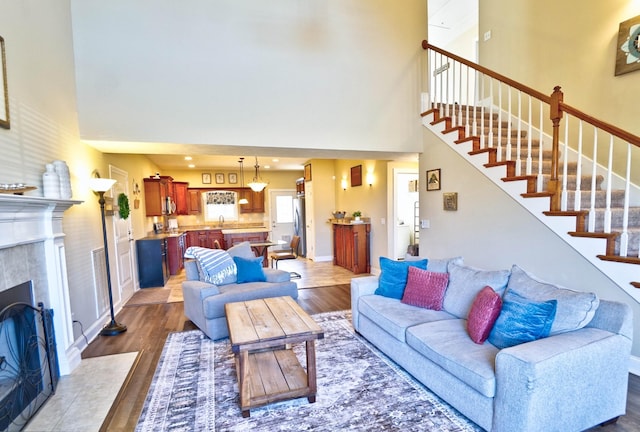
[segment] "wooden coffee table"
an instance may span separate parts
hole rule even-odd
[[[314,403],[317,391],[316,374],[315,340],[324,338],[323,329],[290,297],[278,297],[225,304],[225,309],[232,350],[235,355],[241,407],[243,417],[248,417],[252,408],[287,399],[306,397],[310,403]],[[290,344],[306,342],[306,374]]]

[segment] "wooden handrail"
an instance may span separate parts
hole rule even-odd
[[[454,54],[429,44],[426,40],[423,40],[422,45],[423,49],[430,49],[453,59],[458,62],[466,65],[484,74],[492,77],[508,85],[532,96],[548,104],[551,102],[550,96],[524,85],[505,76],[458,56]]]
[[[575,117],[583,120],[625,141],[638,147],[640,147],[640,137],[622,129],[593,117],[573,107],[560,101],[559,105],[561,110]]]

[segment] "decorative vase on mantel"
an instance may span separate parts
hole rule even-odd
[[[61,199],[60,191],[60,180],[59,176],[56,172],[53,164],[46,164],[46,170],[43,174],[43,193],[45,198],[56,199]]]

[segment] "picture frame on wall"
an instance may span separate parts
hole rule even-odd
[[[10,129],[10,121],[9,102],[7,78],[6,59],[4,38],[0,35],[0,127],[7,129]]]
[[[457,211],[458,207],[458,193],[456,192],[451,192],[447,193],[443,193],[443,209],[446,211]]]
[[[237,173],[229,173],[228,176],[228,180],[229,184],[237,184]]]
[[[426,171],[426,191],[435,191],[441,189],[441,169],[434,169]]]
[[[304,167],[304,180],[307,181],[311,181],[311,164],[306,164]]]
[[[635,17],[620,23],[616,47],[616,52],[615,75],[618,76],[630,72],[640,70],[640,16]]]
[[[212,180],[211,179],[211,173],[202,173],[202,183],[205,184],[211,184]]]
[[[215,183],[218,184],[224,184],[225,178],[225,177],[224,173],[216,173],[215,176]]]
[[[351,187],[360,186],[362,185],[362,165],[358,165],[351,168],[350,176],[351,178]]]

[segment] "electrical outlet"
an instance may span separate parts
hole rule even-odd
[[[487,40],[491,39],[492,35],[491,30],[484,32],[484,41],[489,41]]]
[[[426,229],[430,228],[430,220],[426,219],[422,219],[421,222],[420,226],[422,229]]]

